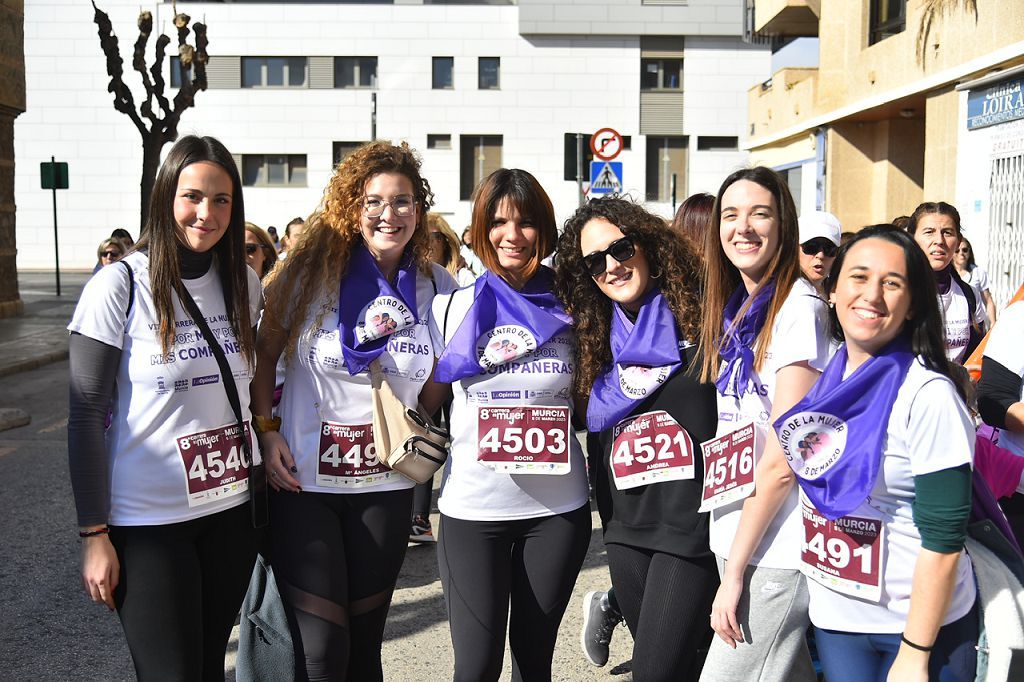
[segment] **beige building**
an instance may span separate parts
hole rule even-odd
[[[909,214],[919,202],[945,200],[957,205],[982,264],[988,265],[997,300],[1004,301],[1024,278],[1024,164],[1006,158],[1024,151],[1013,139],[1024,141],[1024,98],[1020,91],[1024,68],[1024,3],[1020,0],[751,0],[753,33],[780,43],[797,36],[817,36],[819,51],[817,68],[779,68],[768,81],[749,90],[749,144],[752,162],[783,170],[800,189],[800,210],[820,208],[836,213],[847,230]],[[1000,182],[1007,191],[997,195]]]

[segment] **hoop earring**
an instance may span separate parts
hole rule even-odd
[[[653,273],[649,274],[650,279],[659,279],[663,276],[663,271],[661,271],[657,274],[653,274]]]

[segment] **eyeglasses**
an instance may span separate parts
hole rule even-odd
[[[632,236],[626,235],[614,241],[604,250],[586,255],[583,259],[584,265],[591,276],[596,278],[606,271],[606,256],[610,255],[618,262],[623,262],[633,257],[636,250]]]
[[[121,252],[117,251],[105,251],[101,253],[101,257],[106,259],[115,260],[119,260],[122,256]]]
[[[957,249],[956,253],[959,254],[965,255],[969,255],[971,251],[970,252],[970,248],[964,247]]]
[[[398,195],[391,200],[387,201],[378,197],[368,197],[364,199],[363,206],[364,211],[367,217],[378,217],[382,215],[386,206],[390,206],[394,214],[401,217],[406,217],[414,214],[415,204],[413,195]]]
[[[245,246],[245,252],[247,255],[251,255],[255,254],[258,250],[265,248],[264,245],[247,243]]]
[[[801,250],[805,255],[810,256],[815,255],[821,251],[825,257],[835,257],[839,249],[830,239],[818,237],[807,241],[800,245]]]

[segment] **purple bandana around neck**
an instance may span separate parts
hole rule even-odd
[[[403,254],[403,261],[398,270],[394,287],[384,276],[372,255],[362,242],[353,248],[348,269],[340,284],[339,301],[339,337],[341,341],[343,358],[351,375],[363,373],[384,350],[391,334],[399,330],[415,325],[418,321],[416,298],[417,269],[414,259],[407,254]]]
[[[654,289],[644,297],[635,323],[631,323],[620,306],[614,304],[610,333],[610,342],[613,358],[611,366],[595,380],[588,406],[587,423],[588,431],[599,432],[611,427],[629,414],[636,404],[650,396],[680,368],[681,362],[678,332],[673,314],[660,290]]]
[[[848,356],[846,345],[842,346],[808,394],[773,424],[787,460],[795,472],[801,488],[821,514],[833,521],[857,509],[871,493],[878,475],[890,414],[898,392],[915,357],[906,338],[898,337],[844,379]]]
[[[952,263],[941,271],[934,271],[934,274],[937,288],[940,295],[944,295],[949,293],[952,283]]]
[[[768,308],[775,290],[775,281],[769,281],[756,290],[753,300],[741,318],[737,320],[736,316],[743,307],[748,298],[746,288],[741,284],[732,295],[726,305],[723,316],[724,334],[719,354],[724,363],[715,383],[719,393],[724,396],[733,396],[740,398],[745,393],[752,392],[754,365],[754,344],[767,318]]]
[[[496,366],[511,362],[539,348],[570,324],[571,320],[552,292],[553,271],[543,266],[519,292],[500,277],[488,271],[478,279],[474,286],[474,299],[465,317],[438,360],[434,377],[438,382],[449,383],[480,374]]]

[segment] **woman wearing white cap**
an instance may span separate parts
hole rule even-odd
[[[820,296],[824,297],[824,281],[830,272],[841,241],[841,227],[838,219],[833,214],[822,211],[813,211],[802,214],[799,219],[799,228],[800,250],[799,259],[801,271],[814,287]]]

